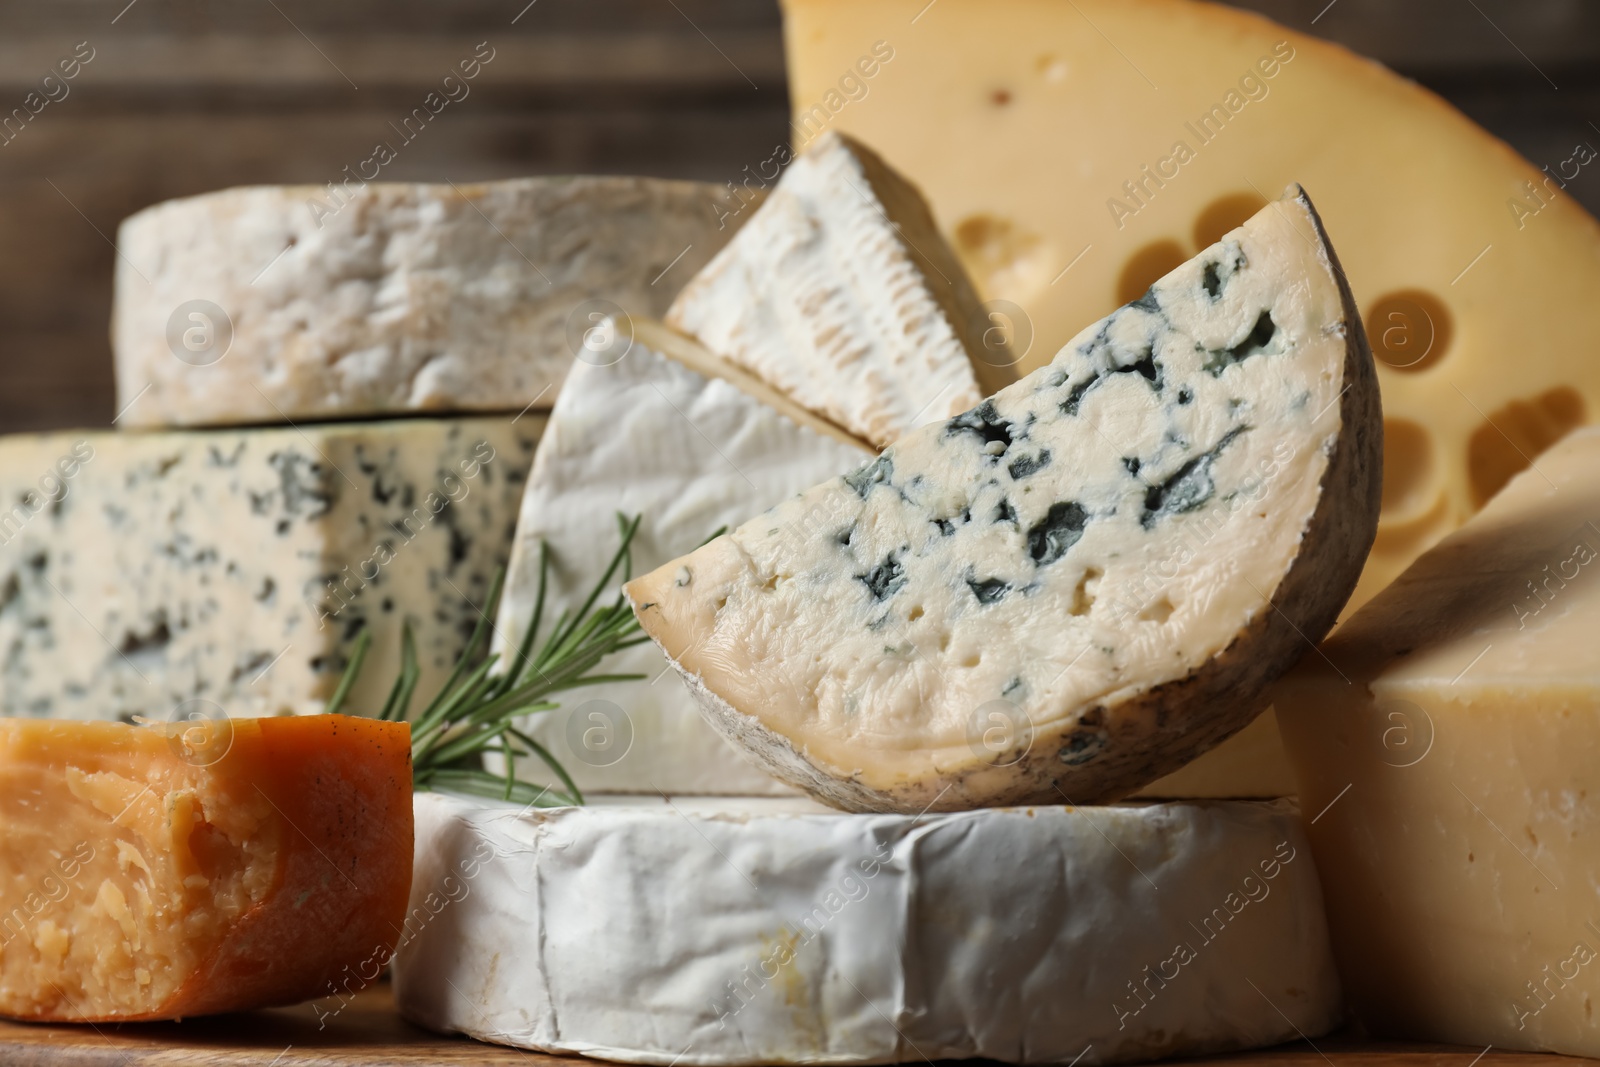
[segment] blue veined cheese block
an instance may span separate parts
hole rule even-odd
[[[1066,345],[1053,361],[959,416],[915,429],[859,470],[820,484],[625,586],[642,624],[686,680],[710,722],[779,777],[847,810],[901,811],[1117,799],[1173,771],[1247,725],[1268,704],[1268,686],[1328,631],[1354,587],[1377,529],[1383,432],[1373,360],[1346,280],[1309,198],[1296,188]]]
[[[520,417],[419,420],[177,433],[74,432],[0,438],[0,714],[73,718],[250,716],[319,711],[336,686],[360,629],[369,626],[375,639],[352,707],[371,710],[379,706],[398,669],[401,626],[408,619],[415,631],[424,691],[446,675],[477,621],[495,571],[507,561],[521,495],[543,419],[531,414]]]

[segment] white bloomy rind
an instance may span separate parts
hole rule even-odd
[[[543,177],[464,185],[373,183],[338,189],[304,186],[238,188],[159,204],[128,218],[120,228],[112,329],[122,426],[145,427],[259,423],[432,411],[512,411],[553,402],[585,331],[614,308],[636,317],[663,314],[674,289],[708,261],[749,214],[731,192],[709,184],[620,177]]]
[[[856,436],[881,449],[917,426],[954,416],[1016,377],[1008,355],[966,276],[917,191],[866,148],[845,136],[825,135],[794,162],[745,226],[676,298],[667,314],[667,323],[694,336],[716,354],[753,373]]]
[[[394,968],[401,1014],[420,1025],[526,1049],[659,1065],[869,1064],[980,1057],[1015,1063],[1122,1062],[1265,1046],[1327,1032],[1340,1019],[1340,992],[1329,949],[1317,878],[1296,811],[1286,804],[1206,803],[1076,809],[1057,806],[922,816],[838,814],[801,799],[676,799],[545,811],[425,794],[416,799],[416,859],[411,906]]]
[[[1266,687],[1325,634],[1351,592],[1373,538],[1379,506],[1382,433],[1376,379],[1357,310],[1310,201],[1298,188],[1065,347],[1053,362],[957,418],[912,432],[863,469],[821,485],[626,587],[642,624],[689,680],[709,721],[782,778],[846,810],[909,812],[1120,797],[1170,772],[1247,724],[1264,707]]]
[[[869,460],[873,452],[814,419],[815,429],[766,404],[716,372],[716,360],[656,325],[635,319],[633,344],[616,363],[574,363],[538,448],[522,505],[493,648],[507,658],[519,647],[540,592],[540,544],[548,547],[550,564],[545,586],[545,620],[580,609],[617,537],[617,513],[641,518],[630,552],[635,570],[652,569],[696,548],[720,528],[735,526],[776,503]],[[641,674],[646,680],[588,686],[572,694],[558,711],[529,716],[523,728],[557,756],[585,793],[766,794],[791,792],[713,730],[698,713],[693,698],[670,676],[661,650],[648,643],[618,652],[604,663],[607,674]],[[520,764],[535,776],[544,770],[536,760]]]

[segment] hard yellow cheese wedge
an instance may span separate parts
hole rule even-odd
[[[380,973],[402,929],[411,874],[412,822],[409,730],[405,724],[335,716],[228,720],[149,729],[118,723],[0,719],[0,1017],[71,1022],[163,1019],[260,1007],[355,991]]]
[[[1464,528],[1433,549],[1351,619],[1286,681],[1278,707],[1285,741],[1298,776],[1347,995],[1365,1023],[1383,1033],[1472,1044],[1600,1056],[1595,1010],[1600,990],[1600,656],[1600,429],[1585,429],[1539,458]]]
[[[1170,0],[783,0],[795,139],[803,145],[828,128],[854,133],[921,188],[985,297],[1027,352],[1024,370],[1049,360],[1081,322],[1094,321],[1236,224],[1292,180],[1312,190],[1349,275],[1377,357],[1386,419],[1384,509],[1375,546],[1349,610],[1365,602],[1422,552],[1471,515],[1531,457],[1600,410],[1600,358],[1586,310],[1600,291],[1600,226],[1560,190],[1561,182],[1596,163],[1593,148],[1579,144],[1543,173],[1419,86],[1337,47],[1220,5]],[[1238,738],[1158,786],[1162,795],[1278,795],[1291,787],[1271,718],[1263,717]]]

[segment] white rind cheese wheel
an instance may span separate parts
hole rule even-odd
[[[1600,589],[1600,428],[1585,428],[1539,457],[1465,526],[1429,551],[1346,623],[1281,685],[1280,722],[1307,812],[1320,813],[1309,829],[1323,879],[1342,974],[1357,1015],[1375,1033],[1468,1045],[1600,1056],[1594,1009],[1600,963],[1600,858],[1593,829],[1600,823]]]
[[[731,192],[708,184],[616,177],[545,177],[455,186],[378,183],[345,189],[308,186],[239,188],[160,204],[130,217],[121,226],[112,330],[122,425],[136,427],[271,423],[415,412],[519,411],[534,403],[549,408],[587,331],[609,314],[660,316],[677,287],[710,259],[748,215]]]
[[[529,478],[496,631],[495,650],[507,657],[520,645],[539,593],[541,541],[548,546],[550,562],[544,618],[581,608],[617,538],[617,512],[642,518],[631,549],[634,570],[652,569],[693,550],[719,529],[734,526],[825,479],[855,468],[873,457],[869,449],[784,399],[661,326],[636,320],[632,345],[613,363],[576,362],[552,412]],[[604,663],[606,674],[642,673],[647,681],[590,686],[566,695],[560,711],[532,716],[524,728],[558,757],[584,792],[742,794],[790,792],[707,725],[655,646],[649,643],[619,652]],[[532,774],[540,765],[523,761]]]
[[[861,470],[823,484],[625,587],[642,624],[688,681],[709,720],[783,779],[845,809],[906,811],[1116,798],[1170,772],[1250,722],[1266,703],[1265,688],[1330,628],[1354,585],[1377,523],[1381,427],[1371,356],[1337,263],[1308,198],[1294,189],[1128,306],[1085,330],[1048,365],[960,417],[914,431]]]
[[[519,418],[428,419],[261,429],[147,433],[93,432],[0,438],[0,521],[0,715],[65,718],[266,716],[320,711],[333,692],[363,627],[374,640],[349,706],[356,712],[378,710],[399,671],[401,626],[409,619],[417,645],[422,693],[443,682],[466,643],[495,574],[509,556],[511,532],[544,417],[531,413]]]
[[[866,148],[846,137],[823,136],[792,164],[745,226],[677,297],[667,315],[667,323],[694,336],[716,354],[753,373],[856,436],[882,449],[915,427],[962,413],[1016,377],[1008,348],[1001,343],[966,274],[917,191]]]
[[[539,811],[425,794],[416,799],[416,860],[411,903],[394,966],[398,1008],[415,1024],[521,1048],[660,1065],[871,1064],[978,1057],[1018,1063],[1123,1062],[1264,1046],[1322,1034],[1337,1024],[1341,1010],[1314,870],[1296,811],[1286,804],[1220,803],[1088,808],[1041,807],[918,817],[827,814],[804,800],[697,800]]]

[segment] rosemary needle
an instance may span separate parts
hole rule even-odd
[[[636,619],[620,593],[610,604],[598,606],[600,596],[620,572],[624,581],[631,575],[630,546],[641,520],[618,515],[621,544],[577,613],[559,616],[544,643],[535,651],[537,633],[543,621],[550,562],[547,545],[541,542],[537,593],[527,632],[508,665],[487,652],[489,634],[505,581],[504,568],[496,574],[487,604],[466,646],[442,687],[414,717],[410,709],[421,675],[409,622],[401,630],[401,670],[376,718],[411,722],[413,781],[415,791],[447,791],[548,807],[583,804],[582,792],[557,758],[514,724],[519,716],[558,709],[552,695],[582,686],[644,678],[639,674],[590,674],[611,653],[644,642]],[[361,631],[349,663],[325,711],[336,714],[345,703],[361,671],[371,642],[370,630]],[[517,758],[536,757],[554,776],[560,785],[542,786],[516,778]],[[481,768],[481,755],[496,752],[503,756],[505,772],[497,775]]]

